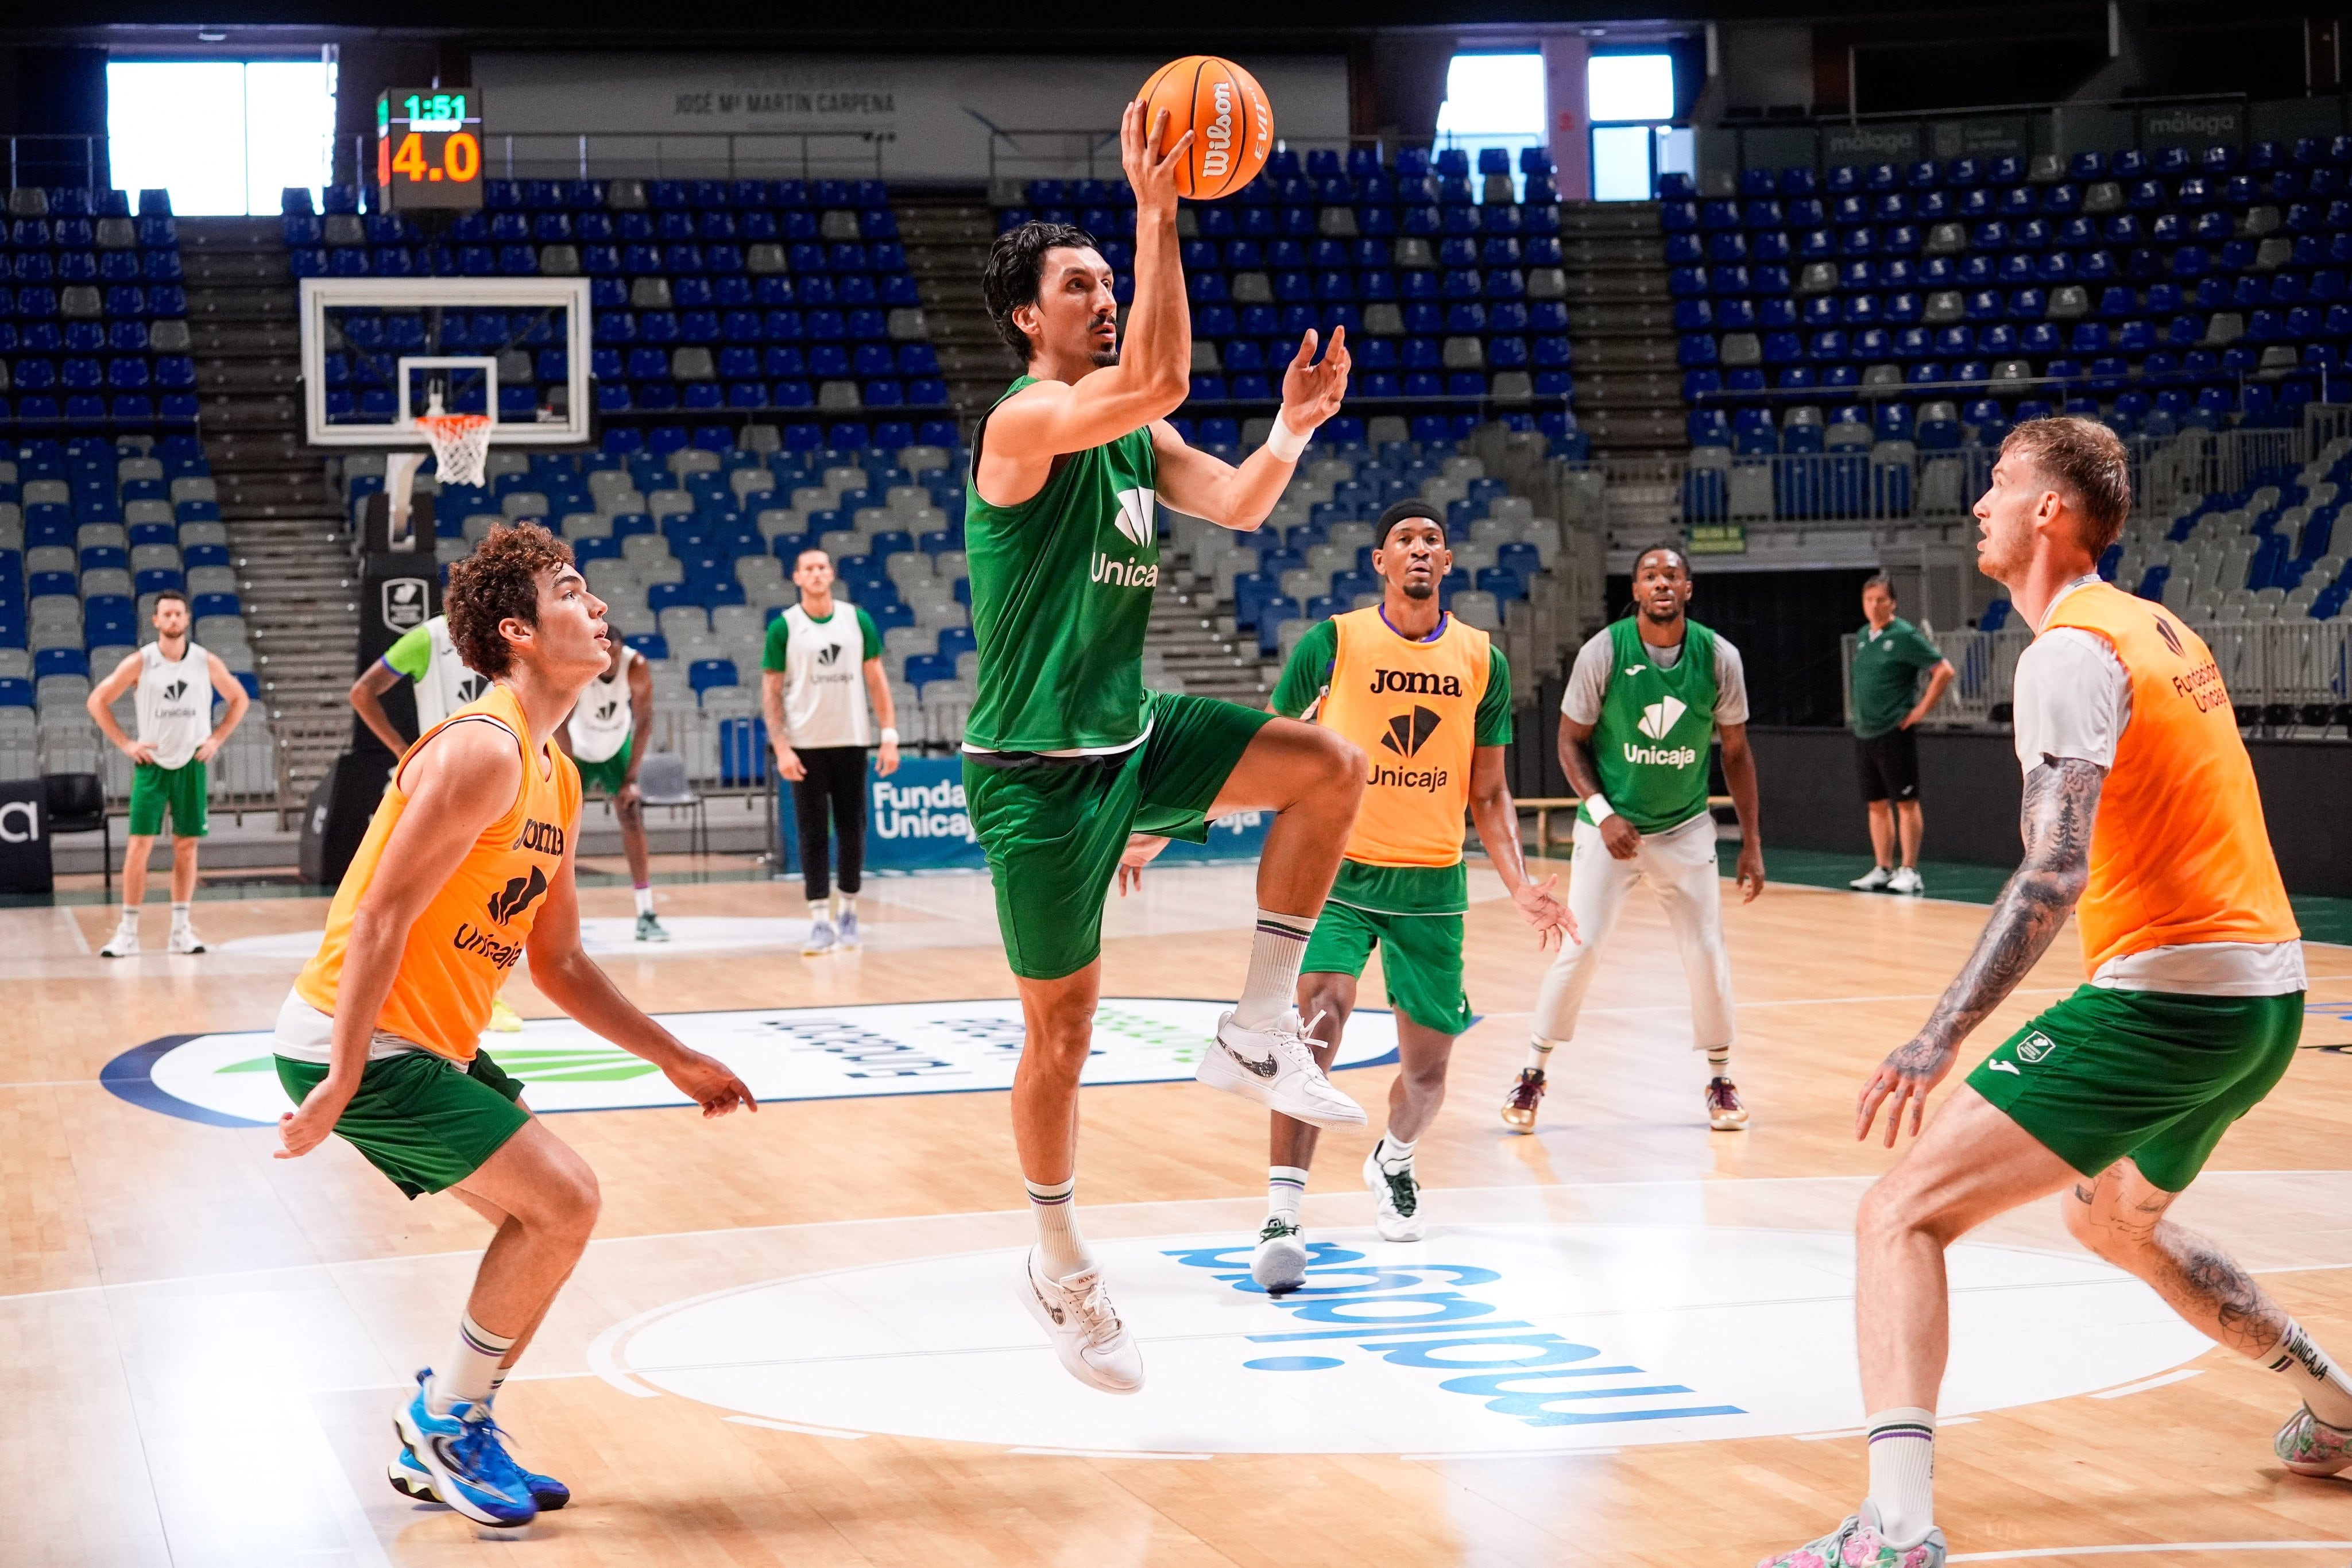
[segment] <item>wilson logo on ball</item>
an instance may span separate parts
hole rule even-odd
[[[1265,95],[1255,78],[1234,62],[1217,57],[1195,56],[1174,60],[1153,74],[1140,93],[1148,131],[1164,110],[1169,120],[1159,148],[1172,146],[1188,130],[1194,133],[1177,171],[1177,193],[1198,201],[1225,197],[1247,184],[1261,170],[1273,146],[1272,115]]]

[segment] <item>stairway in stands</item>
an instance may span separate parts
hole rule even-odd
[[[894,196],[894,206],[910,271],[922,291],[925,317],[961,428],[967,432],[1013,379],[1007,354],[984,309],[979,282],[995,230],[994,212],[982,201],[961,196],[903,193]],[[1234,635],[1231,602],[1217,603],[1210,579],[1193,580],[1171,556],[1165,559],[1146,644],[1168,677],[1181,677],[1183,690],[1261,706],[1278,669],[1258,656],[1254,639]]]
[[[1664,241],[1657,203],[1595,203],[1563,206],[1561,236],[1574,365],[1575,411],[1580,427],[1589,434],[1596,455],[1634,459],[1677,455],[1688,446]]]
[[[196,217],[178,221],[201,398],[201,429],[218,488],[266,706],[280,747],[282,770],[289,798],[301,801],[347,742],[352,724],[347,695],[356,655],[357,585],[345,529],[317,454],[304,446],[299,400],[299,350],[297,294],[277,219]]]

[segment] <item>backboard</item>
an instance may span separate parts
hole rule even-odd
[[[423,448],[426,442],[415,423],[437,386],[446,412],[488,413],[493,445],[579,445],[591,440],[590,284],[585,277],[432,277],[428,278],[304,278],[300,284],[300,329],[306,440],[316,446]]]

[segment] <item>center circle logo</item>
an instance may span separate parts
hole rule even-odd
[[[1139,1395],[1113,1398],[1086,1388],[1064,1372],[1022,1308],[1020,1250],[926,1257],[755,1284],[659,1308],[611,1330],[596,1356],[607,1376],[744,1415],[849,1435],[873,1433],[1048,1449],[1138,1452],[1494,1454],[1814,1433],[1857,1427],[1864,1417],[1854,1366],[1852,1242],[1845,1234],[1687,1224],[1506,1224],[1442,1227],[1422,1244],[1382,1243],[1371,1230],[1315,1230],[1307,1286],[1272,1298],[1249,1281],[1250,1244],[1232,1233],[1094,1241],[1122,1316],[1141,1341],[1149,1381]],[[1948,1416],[2080,1395],[2166,1371],[2211,1348],[2136,1280],[2083,1255],[1965,1241],[1949,1249],[1955,1347],[1941,1406]]]

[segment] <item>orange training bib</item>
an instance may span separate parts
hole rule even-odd
[[[2104,789],[2095,826],[2088,886],[2075,912],[2088,973],[2114,958],[2158,947],[2210,942],[2275,943],[2300,936],[2267,835],[2256,779],[2214,657],[2197,634],[2166,609],[2103,583],[2074,591],[2056,605],[2042,631],[2071,625],[2106,640],[2129,677],[2132,709]]]
[[[432,727],[406,752],[333,899],[321,946],[296,980],[296,991],[311,1006],[332,1016],[354,909],[377,873],[385,845],[410,801],[399,785],[405,764],[440,731],[458,723],[493,723],[510,733],[524,754],[523,781],[512,807],[485,830],[410,929],[396,976],[374,1025],[458,1062],[470,1062],[505,976],[520,956],[543,896],[562,864],[568,837],[577,830],[582,790],[576,766],[551,743],[532,756],[520,704],[508,687],[495,684],[488,693]]]
[[[1367,787],[1345,854],[1348,860],[1371,865],[1446,867],[1461,862],[1478,708],[1492,673],[1488,634],[1449,615],[1434,642],[1411,642],[1391,630],[1375,606],[1336,616],[1337,647],[1328,690],[1316,719],[1360,746],[1368,758]]]

